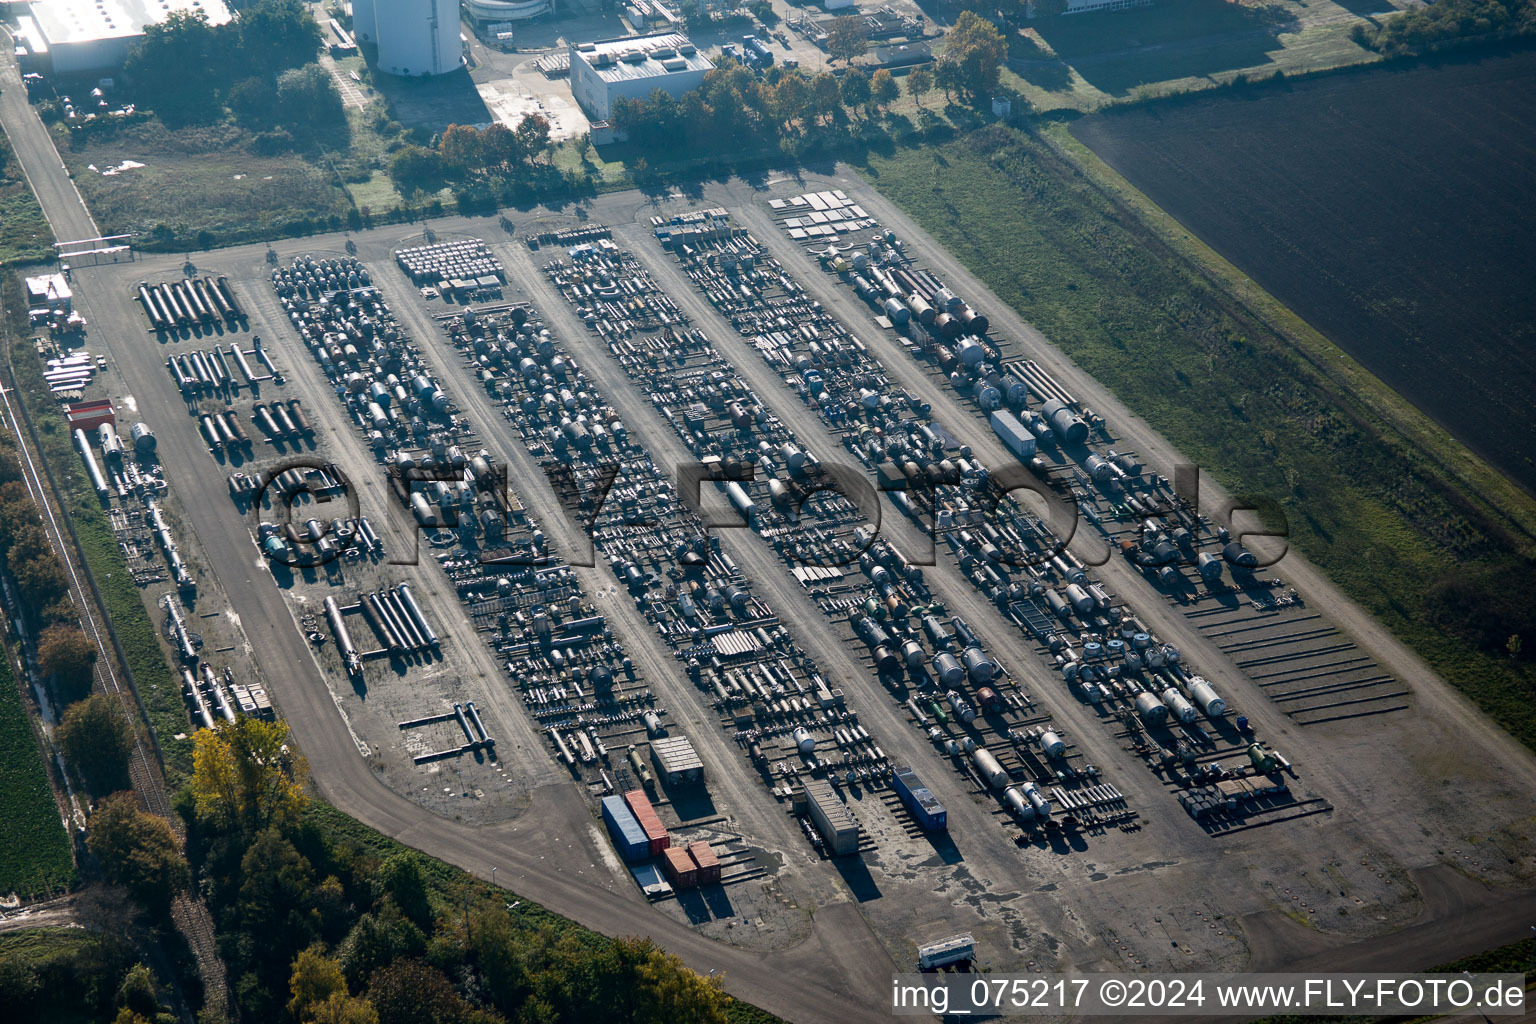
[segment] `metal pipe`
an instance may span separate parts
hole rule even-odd
[[[88,438],[83,428],[74,431],[76,445],[84,461],[88,475],[99,497],[105,497],[108,491],[107,484],[92,452]]]
[[[326,615],[347,669],[351,673],[360,673],[360,664],[356,650],[340,609],[333,596],[325,596],[324,603]]]
[[[388,607],[398,620],[403,631],[410,640],[412,651],[427,647],[425,639],[416,629],[401,600],[393,591],[384,591],[381,595],[381,600],[385,601]]]
[[[411,591],[408,584],[400,584],[397,588],[400,598],[427,644],[435,648],[439,646],[439,639],[428,623],[423,611]]]
[[[401,646],[398,640],[376,612],[367,595],[359,597],[359,609],[365,620],[380,638],[386,650],[391,651],[401,650]]]

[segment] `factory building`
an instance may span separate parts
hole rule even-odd
[[[358,41],[375,44],[377,51],[375,65],[378,70],[402,77],[434,76],[456,72],[463,66],[464,43],[460,28],[459,0],[352,0],[353,33]]]
[[[570,79],[573,96],[583,110],[594,122],[608,121],[613,100],[623,97],[642,101],[659,89],[676,98],[700,86],[713,65],[684,35],[673,33],[641,37],[630,37],[570,45]]]
[[[142,38],[144,27],[165,21],[172,13],[202,11],[211,25],[220,25],[231,21],[231,13],[222,0],[36,0],[28,5],[29,14],[18,19],[17,45],[19,62],[25,72],[58,75],[111,73],[121,68],[133,46]]]

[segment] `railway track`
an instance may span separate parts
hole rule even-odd
[[[73,535],[55,505],[52,475],[33,453],[26,410],[11,400],[12,389],[0,385],[0,413],[15,435],[26,488],[42,512],[45,530],[62,562],[70,584],[70,598],[80,617],[80,627],[96,648],[95,689],[115,696],[132,722],[143,718],[136,694],[116,663],[116,647],[107,641],[111,634],[104,628],[93,585],[80,562]],[[205,1007],[217,1021],[225,1018],[227,1003],[227,982],[214,935],[211,917],[203,901],[183,892],[172,903],[172,917],[196,956],[204,985]],[[167,820],[181,840],[185,832],[172,809],[158,760],[146,746],[140,729],[134,728],[134,746],[129,758],[129,769],[134,791],[147,811]],[[7,356],[8,378],[15,379]]]

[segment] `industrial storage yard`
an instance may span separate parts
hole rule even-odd
[[[143,591],[187,680],[188,732],[239,706],[286,719],[326,799],[370,825],[604,931],[649,934],[700,971],[724,970],[730,991],[793,1019],[875,1016],[892,970],[913,970],[920,946],[963,933],[990,969],[1348,969],[1517,937],[1530,883],[1532,761],[1295,554],[1224,514],[1220,488],[1177,469],[1184,460],[851,173],[702,187],[696,196],[612,193],[574,214],[540,210],[230,248],[186,258],[138,254],[76,261],[70,284],[89,352],[106,356],[86,395],[110,400],[115,424],[77,435],[126,540],[159,579]]]

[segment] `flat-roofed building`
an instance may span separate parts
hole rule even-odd
[[[569,45],[571,93],[592,121],[607,121],[613,101],[621,97],[644,101],[658,88],[675,98],[702,85],[705,74],[715,66],[682,34],[670,33],[641,37],[629,37]]]
[[[172,13],[202,11],[211,25],[229,23],[232,15],[223,0],[35,0],[29,6],[33,31],[24,33],[20,42],[26,47],[29,69],[58,75],[106,73],[120,69],[132,47],[142,38],[144,27],[165,21]]]

